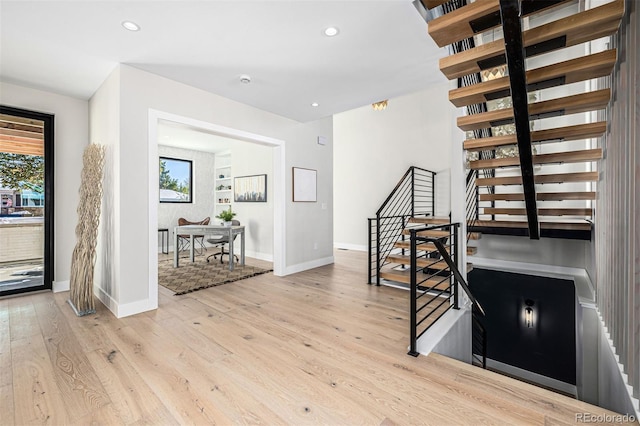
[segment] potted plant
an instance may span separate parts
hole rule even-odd
[[[217,215],[216,218],[221,219],[223,222],[224,226],[231,226],[233,217],[237,214],[236,213],[231,211],[231,209],[227,210],[224,210]]]

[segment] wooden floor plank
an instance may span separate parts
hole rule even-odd
[[[49,424],[54,425],[70,423],[70,417],[63,397],[58,387],[57,380],[53,371],[57,366],[52,365],[43,338],[43,334],[34,335],[18,340],[13,340],[11,345],[13,377],[14,413],[16,425],[35,424]]]
[[[93,411],[110,404],[110,401],[92,366],[85,355],[66,319],[56,304],[55,300],[47,294],[35,295],[34,304],[41,330],[45,338],[44,341],[51,363],[54,367],[52,371],[72,421],[87,417]]]
[[[36,295],[19,297],[20,301],[7,303],[10,320],[12,313],[27,320],[27,326],[14,328],[24,337],[18,340],[9,335],[12,356],[8,361],[13,374],[14,419],[1,424],[47,423],[52,424],[251,424],[506,424],[574,422],[576,412],[609,413],[602,409],[587,405],[574,407],[571,399],[518,381],[512,393],[508,384],[514,379],[499,377],[492,386],[473,383],[466,368],[440,367],[423,356],[416,358],[407,355],[409,298],[404,290],[366,285],[365,252],[340,251],[335,252],[336,264],[282,277],[267,274],[177,297],[164,289],[159,290],[159,310],[117,320],[99,303],[96,315],[79,318],[70,313],[65,294],[45,295],[54,299],[55,305]],[[66,386],[64,378],[55,375],[47,346],[60,342],[64,354],[72,335],[76,338],[72,363],[78,364],[83,353],[110,400],[108,404],[93,407],[85,416],[78,417],[63,401],[58,385]],[[50,321],[50,326],[30,321],[31,313]],[[487,381],[498,374],[483,371]],[[45,342],[44,327],[53,342]],[[564,407],[560,410],[550,409],[550,404]],[[528,391],[533,397],[523,403]]]

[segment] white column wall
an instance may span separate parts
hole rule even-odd
[[[120,75],[119,124],[120,132],[117,175],[122,178],[116,183],[117,215],[121,216],[120,227],[112,238],[119,252],[114,260],[119,270],[117,283],[118,305],[120,309],[112,309],[118,317],[154,308],[145,302],[155,299],[149,287],[149,196],[146,191],[149,186],[149,110],[156,110],[270,137],[285,141],[285,173],[287,192],[286,215],[286,255],[285,264],[287,273],[332,262],[332,168],[332,118],[327,118],[309,123],[300,123],[122,64],[118,69]],[[291,166],[313,168],[318,170],[318,203],[291,203]],[[325,146],[316,145],[317,135],[325,136],[329,143]],[[92,119],[103,122],[107,118],[92,115]],[[327,209],[322,210],[322,203],[327,203]]]

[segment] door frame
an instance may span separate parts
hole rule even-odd
[[[44,269],[43,286],[31,287],[23,289],[8,290],[0,293],[0,296],[6,296],[21,293],[44,290],[51,290],[52,288],[54,273],[54,133],[54,128],[55,116],[51,114],[33,111],[4,105],[0,105],[0,114],[11,115],[24,118],[39,120],[44,121],[44,162],[44,191],[45,195],[44,204]]]

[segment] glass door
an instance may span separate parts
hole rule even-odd
[[[53,221],[53,115],[0,106],[0,297],[20,293],[52,288],[53,266],[53,241],[52,237]]]

